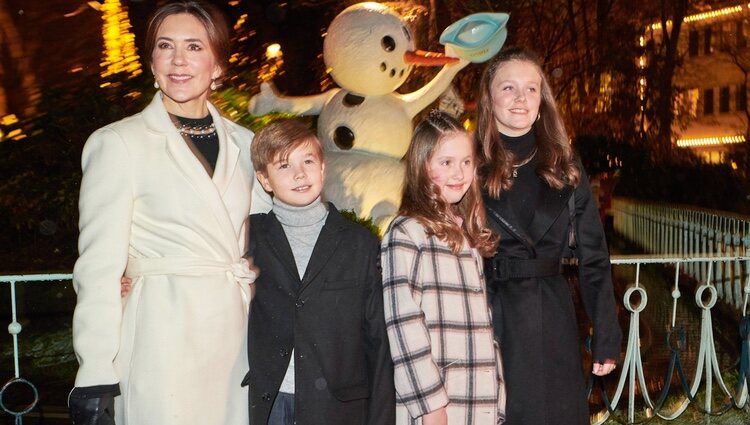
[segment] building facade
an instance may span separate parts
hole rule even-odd
[[[729,163],[736,167],[733,158],[738,151],[747,149],[749,135],[748,88],[750,73],[750,2],[735,2],[702,13],[686,16],[681,28],[678,44],[678,50],[682,61],[675,75],[675,81],[678,88],[674,101],[677,112],[673,129],[677,148],[691,149],[707,161],[713,163]],[[644,45],[651,39],[658,43],[662,36],[661,23],[655,23],[647,27],[640,44]],[[639,67],[646,67],[646,56],[639,58]],[[641,80],[642,86],[649,83]]]

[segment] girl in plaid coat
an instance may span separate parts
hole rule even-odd
[[[461,425],[497,424],[503,422],[505,400],[502,367],[494,340],[484,283],[482,255],[492,255],[498,241],[487,226],[479,188],[475,179],[476,169],[474,146],[471,137],[454,118],[444,113],[432,112],[427,119],[417,126],[406,156],[406,173],[399,215],[391,224],[383,240],[382,261],[386,324],[394,363],[397,398],[397,424],[422,425],[440,424]]]

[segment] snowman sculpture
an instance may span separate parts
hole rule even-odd
[[[445,92],[455,75],[471,61],[437,53],[416,51],[410,31],[401,17],[389,8],[379,3],[368,2],[356,4],[345,9],[331,23],[324,41],[323,57],[329,73],[340,87],[317,95],[298,97],[280,96],[270,83],[262,83],[260,92],[251,99],[249,109],[255,116],[275,111],[291,112],[301,115],[318,115],[318,134],[326,154],[326,177],[324,196],[340,208],[354,210],[359,217],[370,217],[382,229],[396,214],[400,200],[404,169],[401,159],[407,150],[413,127],[412,119]],[[415,65],[444,65],[438,74],[422,88],[412,93],[402,94],[394,92],[408,77]],[[463,34],[470,34],[472,29],[464,25]],[[461,47],[458,39],[449,44]]]

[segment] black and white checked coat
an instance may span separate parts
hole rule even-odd
[[[416,219],[400,216],[392,222],[382,242],[382,261],[385,313],[387,329],[394,365],[397,396],[397,424],[421,424],[421,416],[447,405],[448,423],[452,425],[468,425],[497,424],[504,411],[504,393],[502,381],[502,367],[498,368],[499,358],[493,337],[492,323],[485,293],[482,260],[476,251],[465,243],[458,255],[454,255],[446,243],[433,236],[428,238],[422,225]]]

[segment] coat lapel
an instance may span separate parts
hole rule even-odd
[[[228,129],[224,124],[222,117],[213,105],[209,104],[208,107],[214,121],[219,141],[219,153],[212,180],[221,195],[224,194],[231,181],[237,166],[240,153],[240,150],[237,144],[240,135],[237,133]]]
[[[161,92],[158,92],[150,104],[143,112],[144,119],[150,130],[165,137],[167,154],[189,183],[211,211],[218,224],[223,239],[228,242],[224,245],[231,251],[227,253],[232,261],[240,257],[237,239],[232,222],[220,193],[216,186],[199,161],[192,152],[174,126],[170,119],[161,99]],[[225,187],[229,180],[226,170],[230,160],[226,148],[220,144],[220,154],[214,176],[217,181],[223,182]],[[223,127],[222,119],[213,107],[208,104],[217,127]],[[220,143],[224,138],[224,145],[228,145],[226,130],[222,130],[219,134]],[[236,152],[232,167],[236,164]],[[221,153],[222,149],[225,153]]]
[[[567,203],[569,198],[573,193],[573,187],[567,184],[562,190],[558,190],[544,183],[540,192],[536,210],[534,217],[529,227],[529,235],[535,245],[547,232],[563,211],[567,211]]]
[[[329,211],[328,216],[315,245],[310,260],[303,278],[300,293],[306,290],[312,281],[313,282],[333,256],[341,240],[341,229],[345,219],[341,216],[333,205],[328,203]]]
[[[499,199],[492,199],[485,192],[484,201],[487,206],[488,218],[496,223],[496,225],[503,229],[516,239],[522,243],[533,253],[535,253],[534,244],[532,240],[525,230],[518,225],[518,220],[507,196],[501,195]]]
[[[273,212],[269,212],[267,218],[266,224],[260,227],[256,226],[254,231],[260,231],[266,237],[273,252],[293,279],[280,279],[286,283],[295,283],[287,288],[293,293],[297,292],[299,288],[300,278],[296,263],[292,251],[285,233],[281,224],[278,220]]]

